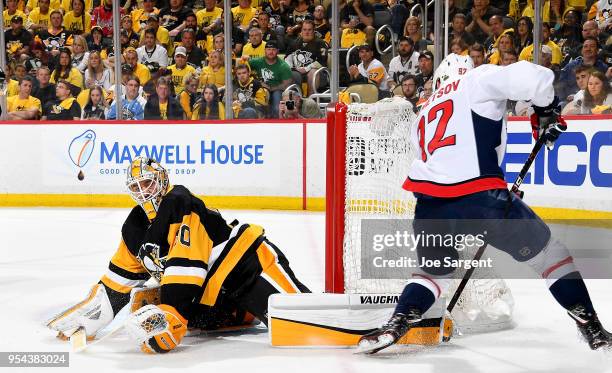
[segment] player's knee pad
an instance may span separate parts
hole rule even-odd
[[[547,245],[535,256],[527,261],[526,263],[538,273],[543,278],[547,280],[548,286],[551,286],[557,280],[577,270],[572,257],[568,249],[562,242],[552,236]]]

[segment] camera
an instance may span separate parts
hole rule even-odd
[[[288,99],[285,103],[286,108],[291,111],[295,109],[295,102],[293,99],[293,92],[290,91],[289,94],[289,101]]]

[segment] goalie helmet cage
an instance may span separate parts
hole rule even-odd
[[[405,99],[384,99],[374,104],[353,104],[333,103],[328,106],[327,113],[326,197],[326,219],[325,290],[329,293],[400,293],[407,279],[362,279],[360,263],[361,239],[361,220],[365,218],[380,219],[409,219],[413,217],[416,199],[401,187],[416,153],[410,146],[409,130],[415,118],[411,105]],[[512,326],[511,315],[514,301],[506,284],[493,273],[488,273],[480,279],[469,281],[453,312],[453,317],[462,332],[477,332],[504,329]],[[458,279],[445,295],[450,299],[459,283]],[[465,252],[466,258],[475,251]],[[367,157],[378,152],[380,156]]]

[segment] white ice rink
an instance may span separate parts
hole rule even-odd
[[[77,372],[157,372],[172,369],[176,372],[243,372],[317,373],[332,372],[442,373],[511,372],[601,373],[612,372],[612,353],[593,352],[579,340],[574,324],[548,293],[543,280],[514,280],[508,282],[515,299],[515,328],[507,331],[456,338],[446,345],[431,348],[399,347],[373,357],[353,355],[351,349],[280,349],[269,346],[266,332],[244,335],[234,334],[210,337],[187,337],[176,351],[165,355],[145,355],[122,334],[92,347],[84,353],[70,355],[70,370]],[[0,261],[0,351],[69,351],[69,345],[56,339],[53,332],[43,327],[45,318],[84,297],[92,285],[98,281],[118,243],[121,225],[128,212],[124,209],[0,209],[0,225],[4,239]],[[255,211],[229,211],[224,211],[225,219],[238,218],[243,222],[252,222],[264,226],[268,237],[284,251],[298,277],[315,292],[322,292],[324,276],[324,217],[322,213]],[[594,302],[604,325],[612,330],[612,280],[592,280],[587,282]],[[29,371],[42,372],[45,368],[21,368],[11,370],[21,372]],[[65,371],[69,368],[46,368],[53,372]],[[0,372],[11,371],[0,368]]]

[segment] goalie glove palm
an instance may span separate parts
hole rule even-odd
[[[60,313],[46,323],[49,328],[60,332],[59,337],[69,337],[80,327],[84,327],[87,337],[94,336],[99,330],[106,326],[113,320],[114,316],[113,310],[104,286],[101,284],[95,284],[92,288],[89,294],[84,300]]]
[[[166,353],[177,347],[180,343],[187,331],[187,320],[172,306],[162,304],[158,306],[154,305],[146,305],[130,315],[126,324],[126,329],[129,335],[139,343],[143,352],[150,353]]]

